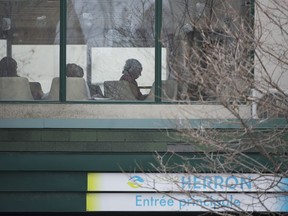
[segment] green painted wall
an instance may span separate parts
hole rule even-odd
[[[85,212],[86,204],[87,172],[156,172],[152,165],[158,165],[155,155],[155,151],[165,155],[164,162],[171,165],[183,163],[183,158],[192,158],[186,162],[200,172],[208,172],[212,170],[201,170],[201,164],[205,163],[207,157],[192,140],[186,140],[173,130],[147,129],[143,130],[137,129],[61,129],[32,129],[2,128],[0,132],[0,214],[16,212]],[[180,152],[180,156],[164,153],[172,146],[184,146],[182,145],[196,146],[189,152]],[[246,155],[262,164],[267,165],[267,159],[256,151],[249,151]],[[211,159],[224,160],[219,152],[215,154],[211,148]],[[234,166],[235,170],[245,172],[245,161],[250,164],[244,156],[243,161],[243,167]],[[229,130],[223,128],[222,135],[223,140],[229,140]],[[255,136],[261,136],[268,132],[265,130],[255,133]],[[287,141],[288,136],[283,136],[283,141]],[[184,172],[178,168],[177,172]]]
[[[115,152],[142,152],[165,151],[167,150],[167,144],[173,144],[181,142],[180,138],[175,133],[170,131],[168,136],[167,130],[140,130],[122,129],[118,130],[84,129],[0,129],[0,151],[65,151],[70,152],[77,151]]]

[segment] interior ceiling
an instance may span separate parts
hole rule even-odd
[[[0,38],[9,38],[12,44],[53,44],[56,36],[57,26],[60,20],[60,0],[0,0]],[[76,31],[79,32],[78,36],[68,41],[71,43],[83,43],[83,37],[79,23],[77,15],[75,14],[73,6],[71,5],[71,1],[67,1],[67,11],[69,11],[69,24],[67,24]],[[11,28],[7,31],[1,31],[2,18],[11,18]]]
[[[41,24],[48,28],[53,26],[55,29],[55,22],[57,23],[59,21],[59,17],[60,1],[58,0],[12,0],[14,1],[8,0],[0,0],[0,14],[1,18],[8,17],[6,18],[11,18],[12,27],[21,28],[30,28],[34,26],[41,25]]]

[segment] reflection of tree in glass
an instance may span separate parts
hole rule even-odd
[[[113,29],[108,31],[107,35],[110,40],[113,40],[113,45],[118,46],[141,47],[150,47],[154,46],[154,36],[155,10],[154,4],[148,1],[139,1],[139,4],[135,4],[133,8],[128,11],[126,7],[123,9],[121,18],[119,22],[114,21],[115,25]]]

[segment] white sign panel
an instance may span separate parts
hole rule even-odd
[[[208,173],[196,174],[182,174],[136,173],[88,173],[87,192],[86,205],[87,211],[212,211],[250,211],[265,212],[269,211],[276,212],[288,212],[288,178],[283,178],[270,175],[246,174],[212,174]]]
[[[88,173],[88,191],[92,191],[113,192],[117,191],[130,192],[141,192],[146,191],[150,192],[163,191],[181,192],[186,191],[213,192],[288,192],[288,178],[282,178],[269,175],[245,174],[195,174],[191,175],[187,174],[177,174],[141,173],[137,174],[129,173]]]
[[[265,212],[269,211],[274,212],[288,212],[288,197],[280,194],[268,194],[230,193],[215,193],[189,194],[189,195],[181,193],[166,194],[156,193],[89,193],[87,196],[87,211],[250,211]]]

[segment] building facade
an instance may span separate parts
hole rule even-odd
[[[1,4],[0,77],[0,214],[95,215],[116,214],[193,214],[231,212],[237,213],[254,212],[287,212],[287,132],[287,76],[285,58],[286,24],[281,22],[286,16],[277,2],[237,0],[214,1],[210,0],[58,0],[9,1],[3,0]],[[274,11],[279,19],[267,16],[266,9]],[[141,64],[140,69],[130,62],[131,58]],[[123,75],[130,77],[122,80]]]

